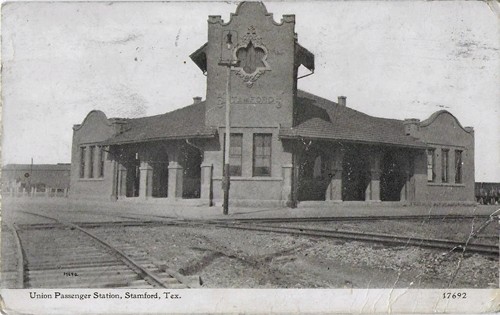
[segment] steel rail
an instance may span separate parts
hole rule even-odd
[[[491,215],[456,215],[452,214],[450,215],[413,215],[369,216],[355,216],[333,217],[305,217],[283,218],[240,218],[218,219],[213,219],[214,221],[229,222],[229,221],[236,222],[251,222],[280,223],[311,222],[348,221],[370,221],[393,220],[441,220],[446,219],[455,220],[479,218],[489,218]]]
[[[141,226],[148,226],[163,225],[164,223],[160,221],[149,221],[114,221],[92,222],[76,222],[72,223],[84,228],[110,227]],[[39,229],[43,230],[44,229],[54,229],[61,228],[61,225],[57,223],[39,223],[29,224],[23,223],[25,224],[18,224],[19,228],[27,230],[32,229],[36,230]]]
[[[9,224],[8,227],[11,231],[13,235],[15,242],[16,253],[17,263],[17,269],[16,288],[21,289],[25,287],[25,275],[24,271],[26,262],[24,253],[17,227],[15,224]]]
[[[258,224],[248,225],[250,224],[222,224],[218,223],[216,227],[245,230],[249,230],[287,234],[321,237],[358,241],[380,243],[394,245],[406,245],[430,248],[434,248],[445,249],[453,251],[457,250],[477,253],[485,255],[494,255],[498,257],[499,253],[499,246],[484,244],[468,243],[457,241],[437,239],[428,239],[408,236],[404,237],[398,235],[358,232],[343,230],[312,229],[299,227],[280,227]]]
[[[148,215],[144,214],[131,216],[114,214],[113,217],[120,217],[132,220],[122,221],[84,222],[73,222],[83,227],[100,227],[106,225],[120,225],[114,222],[121,222],[122,225],[159,225],[183,222],[187,224],[214,222],[246,222],[275,223],[328,222],[332,222],[353,221],[351,222],[368,221],[395,220],[442,220],[446,219],[455,220],[482,218],[490,218],[492,215],[480,214],[439,214],[409,215],[361,216],[351,216],[337,217],[327,216],[320,217],[266,218],[262,217],[258,218],[223,218],[201,219],[186,219],[160,215]],[[30,224],[33,228],[38,227],[42,228],[48,224]],[[96,211],[90,211],[90,212],[101,215],[110,216],[109,214],[103,214]],[[86,213],[89,211],[82,211]]]
[[[384,234],[358,232],[343,230],[314,229],[302,227],[278,227],[270,225],[264,223],[273,224],[271,223],[316,222],[349,221],[357,222],[361,221],[394,220],[412,220],[431,219],[435,220],[450,219],[462,219],[484,217],[492,217],[485,215],[412,215],[410,216],[378,216],[358,217],[317,217],[295,218],[249,218],[215,219],[206,220],[200,219],[187,219],[163,221],[156,221],[152,220],[142,221],[123,221],[80,223],[79,226],[91,227],[123,225],[174,225],[178,226],[183,225],[214,225],[237,228],[241,229],[256,230],[255,226],[259,226],[261,231],[265,231],[283,233],[302,235],[336,238],[364,241],[377,242],[396,245],[408,245],[432,248],[436,248],[456,250],[466,250],[470,252],[475,252],[483,254],[498,255],[498,249],[493,245],[470,243],[448,240],[430,239]],[[253,223],[254,228],[235,227],[239,224],[248,224]],[[137,220],[141,218],[133,218]]]
[[[26,211],[19,211],[21,212],[53,220],[63,225],[76,229],[92,238],[99,243],[105,248],[110,251],[125,264],[143,279],[152,285],[158,287],[165,288],[169,287],[158,277],[152,273],[148,270],[142,267],[135,261],[129,257],[122,251],[114,247],[105,241],[101,239],[92,233],[72,223],[62,221],[55,218],[39,214]],[[178,279],[174,277],[182,284],[189,288],[189,286]]]

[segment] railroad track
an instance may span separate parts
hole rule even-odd
[[[25,213],[52,221],[44,224],[38,223],[38,229],[27,229],[25,224],[23,228],[15,225],[11,226],[18,254],[18,267],[17,278],[14,282],[16,288],[117,288],[121,287],[138,288],[187,288],[200,286],[200,280],[198,276],[186,277],[168,268],[163,264],[158,262],[154,263],[148,259],[145,253],[127,244],[118,244],[113,246],[89,231],[75,224],[60,221],[54,218],[40,214],[23,211]]]
[[[76,224],[85,228],[112,226],[137,226],[160,225],[179,225],[183,224],[192,225],[200,224],[237,223],[297,223],[320,222],[355,222],[392,220],[397,221],[414,221],[437,220],[454,220],[477,219],[489,219],[492,215],[458,215],[454,214],[438,215],[433,214],[421,215],[397,215],[375,216],[355,216],[333,217],[332,216],[314,217],[272,218],[229,218],[207,219],[186,219],[169,216],[150,214],[134,215],[112,214],[114,218],[119,217],[128,220],[120,221],[82,222],[73,222]],[[50,228],[50,223],[41,223],[39,224],[31,224],[25,228]],[[108,214],[104,214],[97,211],[92,211],[93,214],[100,215],[111,216]],[[86,210],[84,213],[90,212]]]
[[[26,212],[30,214],[52,219],[52,222],[18,225],[16,234],[35,233],[39,230],[53,229],[55,238],[57,233],[61,234],[80,231],[84,228],[127,226],[151,226],[168,225],[197,227],[210,226],[235,229],[317,237],[376,243],[395,246],[413,246],[471,253],[476,253],[498,258],[499,253],[498,246],[485,244],[467,243],[448,240],[432,239],[374,233],[365,233],[353,231],[298,227],[276,227],[274,223],[353,221],[400,220],[437,220],[450,219],[455,220],[485,217],[493,220],[493,216],[459,216],[455,215],[437,216],[425,216],[349,217],[333,218],[329,217],[301,218],[222,219],[204,220],[173,219],[163,220],[152,219],[147,217],[137,217],[133,220],[121,221],[83,222],[76,224],[65,223],[43,215]],[[58,257],[68,265],[57,265],[55,269],[50,257],[40,261],[41,257],[52,256],[44,254],[51,251],[44,248],[48,244],[36,244],[34,249],[24,248],[25,253],[36,253],[33,258],[25,258],[23,263],[26,275],[21,285],[29,287],[49,287],[57,283],[57,287],[151,287],[166,286],[173,287],[185,285],[181,275],[175,273],[160,264],[153,264],[145,259],[145,255],[133,248],[121,247],[110,251],[120,251],[123,256],[130,256],[134,265],[142,266],[147,270],[153,270],[152,275],[158,274],[162,275],[160,281],[164,284],[156,283],[144,271],[134,271],[134,268],[116,258],[110,258],[109,250],[105,256],[101,250],[97,250],[95,244],[89,247],[86,241],[86,247],[80,244],[60,244],[56,241],[55,246],[61,250],[51,257]],[[78,272],[78,277],[67,276],[61,279],[65,272]],[[62,235],[60,239],[65,240],[73,238]],[[110,244],[100,244],[105,247]]]
[[[155,226],[164,225],[187,226],[197,226],[212,225],[217,227],[256,231],[330,238],[395,245],[414,246],[455,251],[460,251],[498,257],[499,253],[498,246],[488,244],[468,243],[456,241],[439,239],[432,239],[376,233],[369,233],[344,230],[338,230],[298,227],[278,227],[271,225],[277,223],[335,222],[349,222],[391,220],[456,220],[488,218],[492,221],[493,216],[483,215],[411,215],[409,216],[369,216],[361,217],[357,216],[335,217],[278,218],[238,218],[205,220],[197,219],[172,219],[159,221],[155,220],[99,222],[83,222],[78,225],[87,227],[124,226]],[[31,225],[31,228],[55,228],[49,224]]]
[[[154,226],[163,225],[168,224],[160,221],[159,221],[144,220],[146,221],[113,221],[91,222],[74,222],[72,223],[82,228],[92,228],[112,227],[143,226]],[[22,224],[17,224],[17,228],[24,230],[52,229],[56,229],[67,228],[59,223],[55,222],[51,222],[49,223],[44,223]]]
[[[417,221],[426,220],[453,220],[476,219],[488,219],[482,228],[494,221],[496,217],[492,215],[407,215],[403,216],[369,216],[361,217],[357,216],[337,217],[316,217],[294,218],[241,218],[219,219],[204,220],[198,219],[171,219],[168,221],[145,221],[149,224],[154,225],[197,226],[212,225],[222,228],[226,228],[297,235],[301,235],[317,237],[322,237],[365,242],[380,243],[388,245],[398,245],[413,246],[471,253],[475,253],[494,257],[498,257],[499,253],[499,248],[497,245],[463,242],[439,239],[433,239],[376,233],[368,233],[345,230],[315,229],[300,227],[278,227],[271,225],[277,223],[296,223],[319,222],[350,222],[392,220],[400,221],[403,220]],[[490,239],[495,237],[489,235],[484,237],[475,234],[473,238],[486,238]]]
[[[305,217],[283,218],[236,218],[220,219],[216,221],[225,222],[248,223],[293,223],[316,222],[336,222],[351,221],[355,222],[360,221],[371,221],[394,220],[398,221],[405,220],[412,221],[429,220],[452,220],[477,219],[487,219],[491,217],[488,215],[400,215],[396,216],[392,215],[393,216],[356,216],[334,217]]]
[[[470,253],[475,253],[494,257],[498,257],[499,253],[499,249],[498,245],[482,244],[439,239],[432,239],[395,235],[376,233],[370,233],[342,230],[334,230],[298,227],[278,227],[270,225],[256,223],[252,224],[248,223],[241,223],[237,224],[231,223],[214,223],[217,227],[235,229],[296,235],[339,239],[351,241],[357,241],[377,243],[381,243],[386,245],[411,246],[439,249],[444,249],[450,251],[458,251]]]

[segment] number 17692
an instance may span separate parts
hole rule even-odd
[[[455,293],[457,292],[451,293],[453,292],[446,292],[444,293],[443,294],[443,299],[466,299],[466,294],[465,292],[461,292]]]

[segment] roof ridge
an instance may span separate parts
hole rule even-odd
[[[301,93],[312,96],[312,97],[320,99],[324,101],[332,103],[337,105],[339,104],[335,102],[326,98],[319,96],[310,92],[305,91],[300,89],[297,89],[297,92],[301,92]],[[298,93],[297,94],[297,96],[299,96]]]
[[[352,111],[366,116],[369,117],[382,120],[387,120],[400,122],[404,122],[404,120],[403,119],[389,118],[381,117],[370,115],[361,111],[345,106],[347,107],[342,107],[337,103],[333,101],[328,99],[309,92],[299,89],[297,89],[297,91],[302,93],[313,97],[314,98],[319,99],[328,103],[332,103],[330,104],[335,105],[331,107],[333,107],[344,108],[350,111]],[[296,97],[299,97],[298,93]]]

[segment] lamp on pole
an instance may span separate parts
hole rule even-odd
[[[229,162],[230,154],[229,155],[230,147],[230,120],[231,106],[230,102],[231,80],[231,66],[238,64],[233,58],[233,36],[236,35],[234,31],[227,31],[223,33],[222,42],[221,60],[218,65],[225,66],[227,70],[226,86],[225,123],[225,135],[224,158],[224,167],[223,171],[224,175],[222,181],[222,185],[224,197],[223,202],[223,214],[227,215],[229,211],[229,201],[230,179],[230,160]]]

